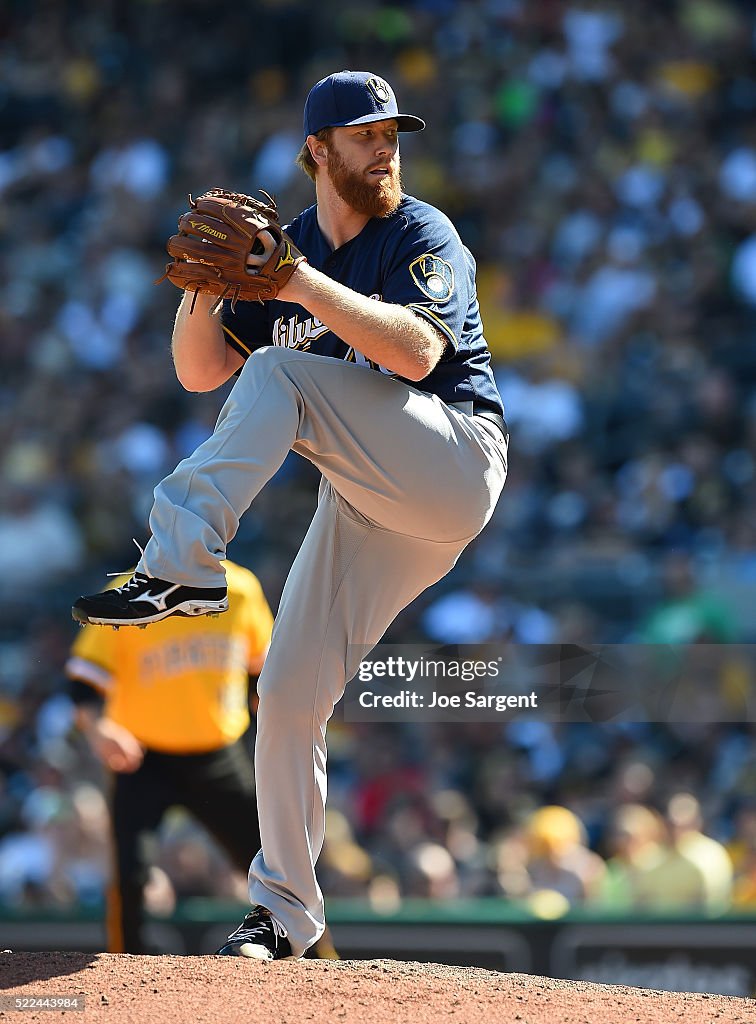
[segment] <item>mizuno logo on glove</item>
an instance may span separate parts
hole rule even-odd
[[[295,265],[295,261],[291,252],[291,247],[289,243],[284,241],[285,250],[279,259],[274,270],[277,272],[284,266]]]
[[[223,240],[227,240],[228,235],[218,231],[198,221],[190,220],[191,226],[202,232],[206,233]]]

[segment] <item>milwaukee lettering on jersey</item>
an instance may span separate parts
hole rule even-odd
[[[274,321],[272,330],[273,338],[273,344],[291,349],[296,349],[305,351],[309,350],[312,341],[328,332],[329,328],[316,318],[311,317],[301,321],[296,315],[289,318],[280,317]]]

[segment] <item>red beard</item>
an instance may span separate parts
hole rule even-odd
[[[333,147],[327,150],[327,170],[332,183],[337,193],[344,202],[357,212],[366,216],[381,218],[388,217],[396,211],[401,202],[402,196],[401,176],[398,170],[390,169],[388,175],[373,184],[365,180],[364,177],[350,169],[340,154]]]

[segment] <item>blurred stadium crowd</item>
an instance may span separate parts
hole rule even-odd
[[[153,287],[185,196],[213,186],[276,192],[285,218],[311,202],[311,185],[292,163],[300,144],[302,100],[312,82],[340,67],[369,67],[391,80],[404,107],[428,119],[427,132],[402,139],[405,190],[445,209],[478,259],[481,306],[512,433],[510,477],[494,520],[449,578],[403,613],[387,639],[398,642],[631,643],[753,643],[756,583],[756,16],[748,0],[538,0],[414,0],[410,2],[271,0],[234,4],[204,0],[8,0],[0,11],[0,317],[0,900],[13,905],[98,903],[106,873],[104,781],[74,735],[61,671],[72,637],[70,600],[135,562],[131,537],[143,541],[153,485],[210,431],[224,394],[185,395],[171,371],[170,336],[178,295],[168,284]],[[753,724],[730,721],[728,679],[714,679],[710,724],[363,727],[333,724],[329,835],[320,870],[327,895],[361,895],[386,906],[406,896],[496,895],[553,911],[563,905],[684,906],[711,911],[756,903],[756,762]],[[293,455],[247,516],[230,555],[257,572],[274,607],[314,505],[315,473]],[[202,835],[177,816],[161,832],[159,866],[151,880],[153,907],[229,884]]]

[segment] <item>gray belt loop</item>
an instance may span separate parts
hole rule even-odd
[[[486,406],[471,400],[472,401],[455,402],[447,403],[450,407],[455,409],[466,415],[474,416],[480,419],[484,419],[497,428],[507,443],[509,438],[509,431],[506,422],[502,416],[498,413]]]

